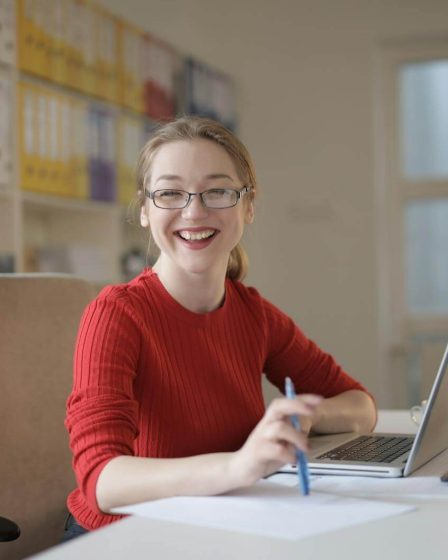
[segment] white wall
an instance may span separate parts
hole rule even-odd
[[[235,76],[239,89],[240,135],[254,156],[262,192],[255,224],[247,234],[247,244],[251,258],[251,271],[248,281],[258,287],[264,295],[288,312],[309,335],[330,352],[386,404],[387,388],[380,387],[378,345],[378,304],[374,214],[373,79],[373,60],[383,41],[400,37],[410,38],[446,32],[448,28],[448,3],[443,0],[127,0],[102,0],[112,11],[167,40],[182,51],[193,55]]]

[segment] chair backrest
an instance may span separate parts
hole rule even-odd
[[[14,560],[37,552],[58,543],[62,537],[67,494],[74,486],[67,435],[64,426],[65,404],[72,385],[72,359],[77,330],[83,309],[94,296],[93,286],[84,280],[62,275],[27,274],[19,275],[0,274],[0,514],[13,520],[20,526],[21,536],[17,541],[0,544],[0,559]]]

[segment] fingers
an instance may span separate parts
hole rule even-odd
[[[281,443],[273,443],[270,447],[266,459],[267,463],[274,466],[273,471],[278,470],[279,465],[283,465],[287,463],[296,463],[296,448],[292,445]]]
[[[266,426],[264,432],[264,437],[269,440],[282,445],[287,446],[294,450],[296,449],[300,449],[306,452],[309,451],[307,436],[302,432],[297,430],[288,422],[281,420],[270,423]]]
[[[320,396],[311,394],[306,394],[295,397],[295,399],[279,398],[272,401],[267,410],[264,418],[269,422],[283,419],[287,416],[298,415],[310,416],[314,414],[318,406],[324,398]]]

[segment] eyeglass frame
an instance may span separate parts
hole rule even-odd
[[[178,210],[187,208],[191,202],[193,196],[199,196],[202,205],[206,208],[214,210],[228,209],[229,208],[235,207],[243,196],[253,191],[253,187],[245,185],[239,189],[227,188],[215,188],[207,189],[198,193],[193,193],[180,189],[169,188],[161,189],[157,189],[154,191],[150,191],[146,186],[144,189],[144,196],[151,199],[155,207],[165,210]],[[234,191],[238,195],[235,203],[230,206],[220,207],[210,207],[206,205],[203,198],[203,194],[215,190]],[[157,205],[154,198],[155,194],[161,191],[172,191],[181,192],[187,194],[188,198],[184,206],[173,208],[166,208]]]

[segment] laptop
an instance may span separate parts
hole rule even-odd
[[[448,345],[447,345],[416,435],[404,434],[378,433],[361,434],[355,433],[336,434],[317,436],[309,438],[311,450],[307,456],[310,474],[320,474],[385,477],[406,477],[436,456],[448,448],[448,376],[445,372],[448,368]],[[297,465],[287,465],[279,472],[297,472]]]

